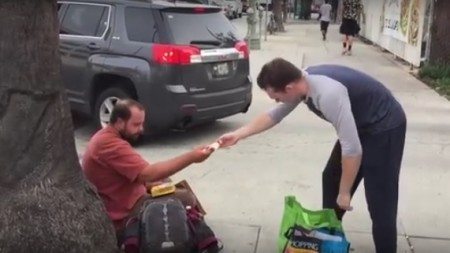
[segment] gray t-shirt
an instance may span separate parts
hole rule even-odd
[[[313,107],[320,111],[321,117],[333,125],[337,133],[342,149],[342,155],[349,156],[357,156],[362,154],[362,149],[358,134],[357,128],[352,114],[350,102],[346,87],[334,80],[328,77],[320,75],[306,75],[305,77],[309,85],[309,93],[307,98],[304,102],[313,104]],[[294,103],[281,104],[271,109],[268,113],[274,122],[279,122],[301,103],[301,98]]]
[[[309,85],[309,93],[307,97],[304,101],[310,110],[320,117],[331,123],[336,130],[342,149],[342,154],[349,156],[359,155],[362,153],[359,135],[374,134],[392,129],[406,123],[406,117],[401,106],[386,87],[377,80],[362,72],[344,66],[334,65],[317,65],[305,69],[309,73],[304,73],[306,80]],[[299,98],[295,103],[285,104],[280,104],[267,113],[277,124],[279,122],[303,101]]]
[[[330,22],[331,20],[331,14],[332,6],[329,4],[323,4],[322,6],[321,4],[320,11],[321,16],[320,20],[323,21]]]

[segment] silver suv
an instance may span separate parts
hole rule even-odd
[[[242,17],[243,7],[242,1],[240,0],[225,0],[231,8],[232,14],[232,18],[238,18]]]

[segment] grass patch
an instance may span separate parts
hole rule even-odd
[[[421,68],[419,72],[419,77],[426,83],[431,87],[435,89],[438,93],[444,96],[448,99],[450,99],[450,65],[443,64],[441,65],[426,65]]]

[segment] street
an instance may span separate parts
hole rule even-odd
[[[331,25],[327,42],[322,42],[318,24],[312,22],[305,24],[290,20],[285,27],[287,32],[268,36],[267,42],[262,39],[261,50],[250,52],[251,75],[254,83],[252,104],[249,112],[220,120],[214,123],[189,130],[150,138],[137,149],[150,163],[170,158],[199,145],[211,143],[222,134],[236,129],[275,104],[256,86],[256,78],[262,65],[275,57],[282,57],[302,67],[323,63],[343,64],[366,72],[382,81],[389,88],[404,107],[408,117],[408,129],[401,176],[398,228],[398,252],[450,252],[450,220],[447,215],[450,199],[448,190],[450,155],[450,103],[408,73],[408,67],[396,62],[392,56],[371,45],[360,42],[355,43],[353,56],[342,56],[340,36],[337,25]],[[321,185],[322,177],[321,173],[336,139],[332,126],[315,116],[302,104],[295,110],[278,126],[263,134],[243,141],[233,148],[218,150],[205,162],[191,166],[173,177],[175,181],[187,179],[208,213],[206,218],[225,245],[224,253],[275,252],[285,195],[294,195],[306,208],[321,209],[322,200]],[[362,183],[352,202],[354,209],[344,217],[344,228],[355,252],[375,253],[371,235],[371,225]],[[75,136],[78,153],[83,153],[88,140],[95,130],[91,123],[76,121]],[[241,33],[245,36],[247,23],[246,16],[231,21]]]

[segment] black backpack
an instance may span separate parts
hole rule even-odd
[[[205,222],[200,212],[193,208],[185,208],[179,199],[167,197],[160,198],[149,200],[143,204],[143,208],[139,216],[129,220],[125,229],[125,241],[124,239],[125,252],[133,253],[137,252],[144,253],[218,253],[222,248],[219,241],[215,236],[213,232]]]

